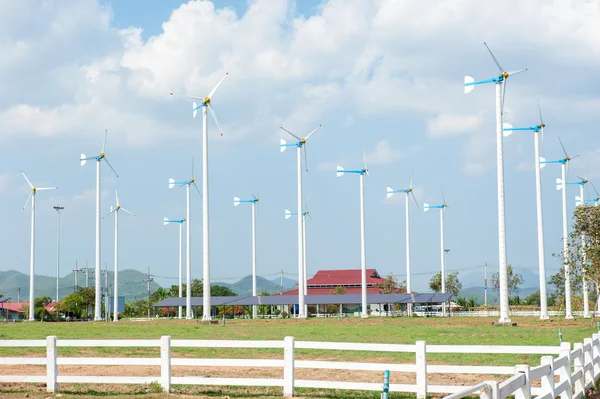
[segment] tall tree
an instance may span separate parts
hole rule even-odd
[[[446,280],[445,284],[446,292],[451,293],[456,297],[459,293],[462,288],[462,283],[458,278],[459,272],[453,272],[445,276]],[[430,289],[439,294],[442,290],[441,277],[441,272],[437,272],[431,279],[429,283]]]
[[[342,286],[337,286],[336,288],[329,291],[329,294],[341,295],[346,294],[346,287]]]
[[[518,294],[519,286],[524,282],[522,275],[519,273],[514,273],[511,265],[510,264],[507,266],[508,294]],[[500,287],[499,272],[497,272],[492,274],[491,281],[491,286],[498,294]]]
[[[376,285],[379,290],[381,294],[404,293],[406,292],[406,286],[405,281],[399,283],[397,279],[391,274],[386,277],[382,283]]]

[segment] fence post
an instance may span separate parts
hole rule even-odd
[[[161,368],[161,385],[164,392],[171,393],[171,336],[162,336],[160,342]]]
[[[559,382],[568,381],[567,387],[564,392],[560,394],[560,399],[572,399],[573,394],[572,383],[572,374],[571,363],[572,365],[571,354],[570,343],[564,342],[560,344],[561,349],[558,356],[567,358],[567,364],[559,369]]]
[[[295,365],[294,356],[294,345],[295,341],[294,337],[286,336],[284,339],[284,371],[283,394],[284,397],[293,397],[294,393],[294,369]]]
[[[584,348],[587,346],[588,349],[584,351],[584,368],[585,384],[584,382],[585,391],[587,391],[589,385],[591,384],[591,388],[595,386],[594,373],[593,350],[592,338],[584,338]]]
[[[600,375],[600,341],[598,333],[592,335],[592,357],[594,366],[593,370],[594,386],[597,379]]]
[[[416,341],[416,386],[416,395],[417,399],[426,399],[427,395],[427,375],[426,352],[426,341]]]
[[[47,371],[47,392],[57,392],[58,388],[57,381],[58,372],[57,363],[58,354],[57,347],[57,336],[48,336],[46,340]]]
[[[554,370],[554,358],[551,356],[541,356],[541,365],[550,365],[550,372],[546,375],[541,377],[541,386],[544,392],[544,393],[539,396],[542,396],[550,393],[550,397],[554,398],[556,397],[555,393]]]
[[[580,350],[580,355],[573,357],[573,372],[576,373],[581,371],[581,376],[574,381],[573,382],[575,386],[575,390],[574,395],[576,396],[581,393],[585,394],[584,371],[584,364],[583,343],[574,343],[574,350]]]
[[[514,393],[515,399],[530,399],[531,397],[530,369],[529,365],[515,365],[515,374],[518,373],[524,374],[525,380],[524,385],[517,389]]]
[[[488,385],[488,389],[481,390],[480,395],[480,399],[498,399],[499,393],[499,385],[497,381],[485,381]]]

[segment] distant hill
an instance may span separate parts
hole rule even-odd
[[[467,298],[474,297],[479,304],[484,304],[484,287],[469,287],[461,290],[459,296]],[[539,291],[539,287],[525,287],[519,289],[518,294],[521,299],[523,299],[535,292]],[[494,290],[488,287],[487,297],[489,305],[498,305],[498,296]],[[554,292],[554,287],[548,284],[547,289],[548,294]]]
[[[252,276],[250,275],[245,277],[239,281],[235,283],[214,282],[212,285],[218,285],[227,287],[237,294],[242,296],[245,295],[252,295]],[[274,293],[279,293],[281,289],[280,284],[280,280],[278,279],[271,281],[257,275],[257,293],[265,292]],[[286,280],[284,278],[284,285],[283,290],[285,291],[291,289],[285,285]]]
[[[289,279],[284,277],[283,279],[283,283],[284,291],[287,289],[284,287],[288,287],[287,290],[296,288],[296,286],[298,282],[295,280]],[[277,278],[270,281],[276,285],[276,286],[280,286],[281,284],[281,278]]]
[[[28,300],[29,294],[29,275],[13,270],[8,271],[0,271],[0,293],[6,297],[10,297],[12,301],[17,301],[18,297],[18,289],[20,286],[20,299],[24,301]],[[119,296],[125,296],[127,301],[147,297],[147,286],[144,280],[146,277],[144,273],[136,270],[124,270],[119,272]],[[35,275],[35,297],[48,296],[56,300],[56,277],[52,277],[40,275]],[[59,279],[59,297],[63,297],[73,292],[75,284],[75,274],[72,272],[66,276]],[[86,278],[83,270],[78,273],[78,286],[82,287],[86,287]],[[114,273],[109,270],[108,275],[108,281],[111,292],[114,279]],[[95,282],[93,275],[94,271],[90,269],[90,274],[88,280],[89,286],[93,286]],[[154,291],[160,287],[157,283],[151,281],[149,290]],[[101,285],[105,287],[105,280],[103,275]]]

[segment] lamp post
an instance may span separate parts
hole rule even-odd
[[[59,286],[60,264],[60,214],[64,207],[58,206],[56,206],[52,207],[56,210],[57,214],[57,261],[56,284],[56,295],[55,299],[58,303],[59,297]]]

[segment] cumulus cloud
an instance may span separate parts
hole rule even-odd
[[[391,163],[396,161],[400,159],[402,155],[401,151],[392,148],[388,140],[382,140],[377,143],[374,151],[365,153],[367,165],[381,165]]]
[[[433,118],[428,120],[426,133],[429,138],[447,138],[470,133],[477,129],[480,129],[483,123],[483,114],[473,115],[467,115],[450,113],[442,113]]]

